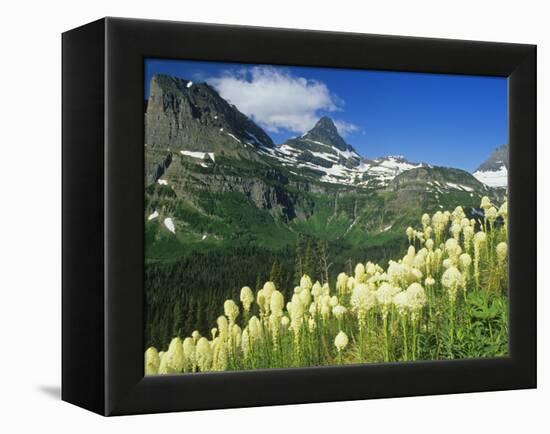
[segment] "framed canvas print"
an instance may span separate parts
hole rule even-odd
[[[536,387],[536,47],[524,45],[107,18],[63,33],[63,399],[104,415],[111,415],[527,388]]]

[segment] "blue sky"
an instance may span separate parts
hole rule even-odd
[[[487,158],[494,149],[507,142],[507,79],[498,77],[470,76],[302,67],[236,64],[230,63],[151,59],[145,61],[145,95],[148,96],[150,79],[154,74],[163,73],[198,82],[206,81],[218,90],[222,96],[234,104],[266,130],[277,144],[308,130],[320,116],[327,115],[333,118],[347,142],[354,146],[362,156],[369,158],[387,155],[402,155],[414,162],[424,161],[437,165],[456,167],[472,171]]]

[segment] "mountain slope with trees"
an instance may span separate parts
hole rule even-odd
[[[468,210],[478,206],[481,196],[488,195],[498,204],[504,194],[479,182],[469,173],[456,169],[433,167],[427,163],[411,163],[402,157],[389,156],[371,160],[364,158],[340,136],[332,120],[325,116],[307,133],[277,146],[261,128],[225,100],[209,85],[161,75],[153,77],[145,114],[145,161],[146,331],[146,344],[158,344],[176,333],[190,334],[189,327],[207,327],[215,319],[208,306],[219,305],[219,300],[234,296],[241,286],[277,279],[285,290],[291,290],[304,272],[321,281],[334,278],[333,273],[365,259],[383,262],[403,247],[403,231],[425,212],[433,212],[458,202]]]

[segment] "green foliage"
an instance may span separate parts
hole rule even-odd
[[[209,327],[217,322],[219,336],[201,350],[209,353],[208,364],[198,365],[199,370],[229,370],[353,363],[491,357],[499,357],[508,355],[508,316],[506,251],[506,213],[501,221],[487,220],[475,224],[480,230],[473,238],[473,244],[467,240],[466,234],[474,225],[458,206],[453,214],[433,216],[432,223],[436,229],[442,220],[444,237],[454,225],[459,225],[460,232],[437,248],[421,241],[426,227],[422,231],[406,230],[410,243],[406,255],[386,268],[371,262],[356,264],[353,280],[339,274],[338,278],[328,271],[332,264],[332,246],[328,242],[300,235],[295,247],[266,262],[264,274],[271,282],[260,288],[261,276],[257,274],[256,295],[251,295],[256,302],[250,310],[244,303],[235,316],[228,312],[219,323],[220,306],[243,298],[238,290],[229,295],[217,293],[206,298],[202,292],[195,306],[187,310],[195,318],[184,323],[208,337]],[[328,280],[325,286],[304,277],[293,291],[294,267],[303,263],[315,273],[314,280]],[[171,337],[164,334],[171,329],[148,322],[147,328],[152,340],[170,341]],[[274,304],[275,290],[272,281],[280,289],[280,301]],[[352,259],[348,257],[343,263],[350,275]],[[173,322],[178,325],[178,316],[174,312]],[[461,253],[473,250],[472,256]],[[289,253],[297,256],[289,261]]]

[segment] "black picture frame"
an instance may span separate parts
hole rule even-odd
[[[536,387],[536,46],[529,45],[295,30],[113,18],[106,18],[62,34],[63,172],[62,344],[63,348],[62,399],[103,415],[114,415],[422,395],[502,390]],[[509,301],[509,357],[501,358],[356,365],[349,366],[281,369],[168,376],[144,377],[143,370],[144,168],[143,142],[144,58],[229,61],[234,62],[498,76],[509,77]]]

